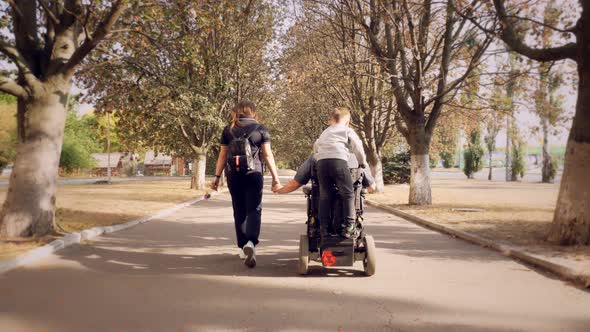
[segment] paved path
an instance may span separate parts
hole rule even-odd
[[[318,267],[307,277],[296,276],[298,235],[304,228],[304,200],[302,195],[277,196],[268,194],[265,198],[264,224],[257,269],[247,270],[235,254],[229,197],[223,195],[181,211],[170,217],[106,236],[97,241],[63,250],[57,256],[0,277],[0,331],[243,331],[583,331],[590,331],[590,294],[487,250],[421,228],[375,209],[369,209],[366,217],[369,232],[376,236],[378,269],[374,277],[363,277],[360,265],[356,269],[324,270]]]

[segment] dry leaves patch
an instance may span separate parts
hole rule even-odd
[[[59,224],[65,231],[70,232],[79,231],[97,226],[106,226],[124,223],[134,219],[142,217],[198,197],[204,194],[204,192],[190,189],[190,179],[180,179],[178,180],[146,181],[121,182],[110,184],[62,185],[58,187],[56,218]],[[13,257],[25,251],[53,240],[56,236],[48,236],[43,238],[33,239],[6,239],[0,243],[0,260]],[[4,201],[6,193],[6,188],[0,188],[0,202]]]
[[[371,200],[390,205],[406,212],[422,217],[468,232],[509,245],[526,246],[529,251],[546,255],[564,257],[580,261],[590,261],[590,246],[562,247],[545,242],[545,237],[553,217],[555,203],[557,198],[559,186],[555,184],[529,183],[513,183],[460,179],[449,179],[433,178],[432,183],[433,206],[407,206],[409,191],[408,185],[396,185],[386,186],[385,193],[370,196]],[[472,212],[457,211],[464,208],[481,210]]]

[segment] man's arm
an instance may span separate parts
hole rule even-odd
[[[366,169],[365,170],[362,184],[364,188],[368,188],[368,192],[371,193],[375,192],[377,187],[374,179],[371,174],[370,170]]]
[[[275,193],[280,194],[285,194],[290,193],[296,190],[302,186],[303,185],[293,179],[291,179],[287,184],[283,186],[279,189],[275,191]]]
[[[311,178],[312,174],[312,168],[314,164],[313,156],[311,156],[299,167],[296,174],[293,179],[288,182],[285,186],[274,191],[276,193],[280,194],[284,194],[292,192],[296,190],[305,184],[308,183]]]
[[[356,157],[359,164],[360,165],[364,165],[362,166],[366,167],[368,163],[367,162],[366,157],[362,143],[355,131],[349,128],[349,134],[348,139],[350,148],[350,152],[352,152]]]

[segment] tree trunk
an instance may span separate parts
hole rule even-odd
[[[380,154],[374,151],[367,150],[367,161],[369,164],[370,171],[374,178],[377,192],[384,192],[384,184],[383,173],[382,162]]]
[[[578,34],[578,63],[579,85],[576,109],[566,148],[564,171],[561,181],[557,204],[552,225],[549,234],[549,240],[564,245],[590,245],[590,195],[590,176],[587,175],[590,168],[590,8],[584,8],[582,16],[583,23],[579,25],[581,30]]]
[[[193,172],[191,182],[191,189],[201,190],[206,188],[207,184],[206,183],[206,160],[207,148],[202,148],[196,147],[192,149],[195,151],[195,157],[193,161]]]
[[[549,130],[548,129],[549,125],[547,119],[542,119],[543,140],[542,151],[543,160],[542,165],[542,183],[553,183],[552,168],[553,168],[551,156],[549,152],[548,143]]]
[[[493,161],[492,154],[490,151],[489,158],[489,169],[488,180],[491,181],[492,179],[493,166],[492,163]]]
[[[66,102],[69,86],[48,90],[47,86],[51,83],[46,83],[45,94],[32,97],[25,100],[19,100],[19,109],[25,109],[24,123],[18,125],[23,131],[17,150],[17,154],[10,180],[7,196],[0,214],[0,235],[11,237],[19,236],[26,237],[34,235],[41,236],[50,233],[54,230],[54,226],[56,195],[56,182],[63,139],[66,114]]]
[[[511,181],[512,179],[511,164],[511,153],[510,149],[511,135],[512,128],[511,127],[511,116],[507,116],[506,123],[506,142],[505,159],[506,177],[506,181]]]
[[[420,129],[411,131],[410,134],[411,139],[409,143],[410,147],[411,161],[411,176],[410,181],[409,204],[412,205],[428,205],[432,204],[431,187],[430,175],[429,154],[430,141],[422,126]]]

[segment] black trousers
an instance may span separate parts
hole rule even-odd
[[[227,177],[229,190],[232,198],[232,203],[234,215],[234,219],[237,242],[237,246],[241,248],[249,241],[252,241],[254,245],[258,245],[261,225],[262,199],[263,187],[263,175],[259,172],[256,171],[243,174],[229,173]]]
[[[346,226],[354,223],[356,218],[356,212],[354,202],[354,191],[352,178],[350,172],[349,166],[347,161],[339,159],[322,159],[317,162],[317,175],[320,186],[319,214],[320,224],[322,227],[322,235],[328,229],[331,222],[331,215],[337,216],[341,216],[340,220],[334,220],[333,229],[338,230],[338,223]],[[339,194],[342,201],[342,213],[332,213],[334,199],[334,187],[338,188]]]

